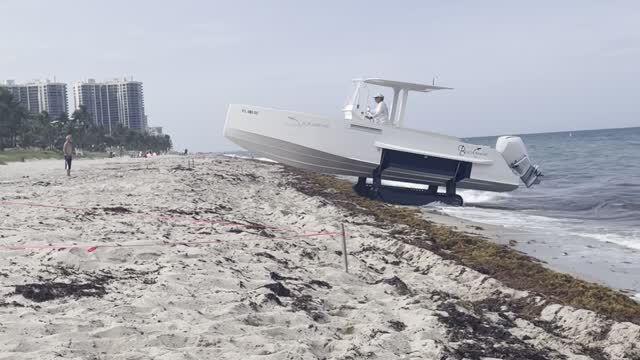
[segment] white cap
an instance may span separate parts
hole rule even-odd
[[[384,98],[384,95],[382,93],[378,93],[373,97],[376,98]]]

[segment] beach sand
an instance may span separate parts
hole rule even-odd
[[[111,159],[75,161],[71,178],[66,177],[61,161],[39,161],[0,166],[0,359],[356,359],[367,358],[392,359],[640,359],[640,325],[613,321],[592,312],[559,305],[534,294],[509,288],[494,279],[424,249],[396,241],[388,234],[407,229],[382,227],[368,216],[348,213],[320,196],[306,196],[289,185],[291,175],[281,165],[215,156],[196,158],[193,170],[187,166],[186,157],[168,156],[149,159]],[[344,273],[340,231],[343,223],[347,232],[349,273]],[[524,314],[522,308],[539,307],[535,315]]]

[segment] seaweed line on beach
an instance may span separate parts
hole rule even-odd
[[[331,176],[314,173],[290,167],[283,166],[290,176],[286,183],[306,195],[320,197],[353,214],[361,214],[375,219],[376,223],[371,225],[386,229],[390,229],[398,225],[405,225],[408,230],[392,232],[392,237],[396,240],[434,252],[446,259],[450,259],[479,272],[495,278],[512,288],[542,295],[547,300],[575,307],[594,311],[618,321],[629,321],[640,325],[640,304],[627,296],[607,287],[575,278],[569,275],[548,269],[539,260],[511,249],[507,246],[499,245],[478,236],[453,230],[448,227],[436,224],[421,217],[419,210],[406,207],[391,206],[387,204],[362,197],[354,193],[350,182]],[[531,318],[537,315],[542,308],[540,304],[530,303],[518,309],[522,314]]]

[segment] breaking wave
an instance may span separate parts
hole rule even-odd
[[[492,204],[501,203],[506,201],[512,196],[507,193],[500,193],[483,191],[469,190],[461,190],[457,192],[463,197],[465,203],[470,205],[475,204]]]

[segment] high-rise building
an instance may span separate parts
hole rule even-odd
[[[13,94],[15,99],[26,109],[30,112],[35,113],[39,113],[46,111],[53,118],[57,118],[68,112],[68,100],[66,84],[62,83],[46,81],[39,81],[23,84],[18,84],[10,80],[5,82],[2,86],[6,88]]]
[[[43,83],[39,85],[39,90],[40,111],[47,111],[49,115],[55,118],[68,113],[68,101],[67,88],[66,84],[60,83]]]
[[[97,125],[103,126],[110,131],[119,124],[129,128],[142,130],[146,129],[146,117],[144,107],[144,99],[142,82],[127,80],[116,80],[99,83],[92,79],[82,82],[74,83],[74,97],[76,109],[84,106],[90,115],[93,122]]]

